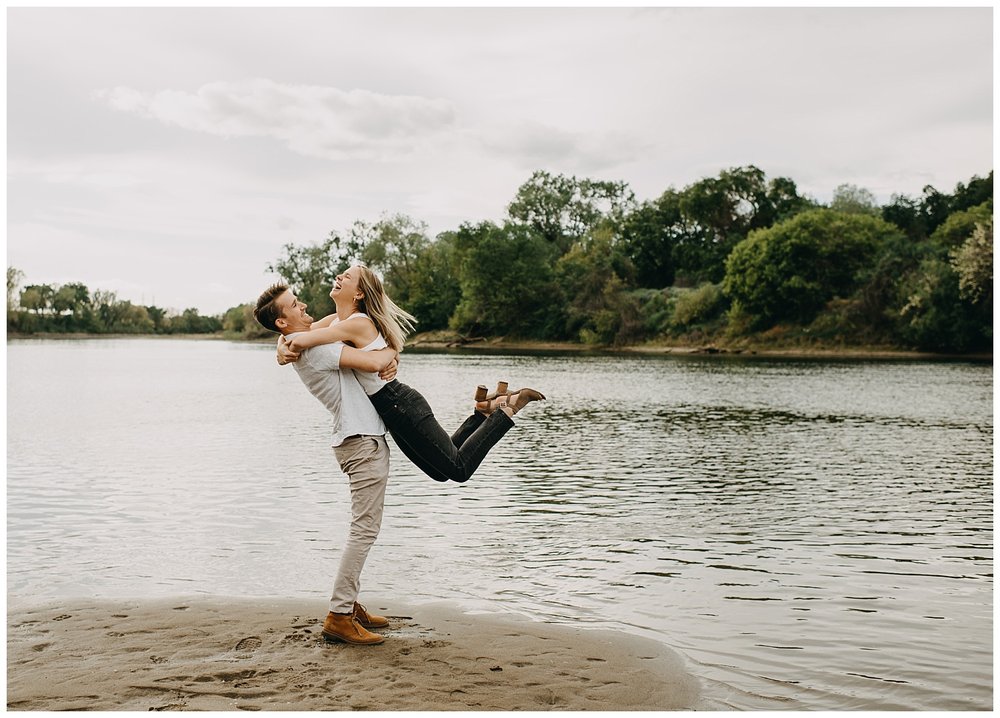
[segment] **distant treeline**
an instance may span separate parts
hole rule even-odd
[[[137,305],[125,300],[120,300],[114,292],[102,290],[92,291],[82,283],[69,283],[62,285],[28,285],[21,288],[24,277],[21,271],[13,267],[7,267],[7,332],[31,334],[35,333],[160,334],[216,333],[222,329],[221,317],[203,316],[194,308],[184,310],[181,314],[171,313],[161,307]]]
[[[883,346],[961,352],[992,348],[992,170],[986,178],[975,176],[948,195],[929,186],[916,198],[896,194],[881,207],[869,190],[846,184],[836,188],[829,206],[800,195],[791,178],[768,178],[757,167],[734,168],[639,204],[626,184],[535,172],[517,191],[502,222],[470,222],[430,238],[425,224],[404,215],[390,215],[375,223],[357,221],[344,235],[333,232],[321,243],[284,246],[283,255],[268,268],[289,282],[317,317],[333,310],[328,294],[337,274],[356,260],[381,272],[390,295],[419,319],[419,330],[448,329],[463,335],[618,345],[648,342],[849,346]],[[260,336],[248,301],[216,319],[229,335]],[[53,328],[70,307],[24,302],[28,286],[20,295],[20,310]]]

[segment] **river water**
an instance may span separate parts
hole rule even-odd
[[[961,362],[777,360],[765,358],[443,354],[405,353],[399,379],[423,391],[445,428],[455,428],[467,413],[474,385],[503,379],[541,389],[550,400],[529,406],[469,483],[441,485],[424,477],[395,449],[382,533],[365,568],[363,592],[413,603],[446,598],[475,611],[513,612],[544,621],[616,629],[656,639],[681,652],[704,685],[704,707],[721,710],[984,710],[992,708],[993,438],[992,365]],[[347,488],[330,451],[328,417],[290,369],[275,365],[272,345],[160,339],[12,340],[7,346],[7,580],[10,605],[73,597],[264,596],[315,597],[321,608],[329,591],[347,524]]]

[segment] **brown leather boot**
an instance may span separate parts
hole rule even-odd
[[[323,625],[322,636],[328,642],[343,641],[350,644],[359,645],[370,645],[379,644],[385,640],[382,636],[368,631],[358,623],[353,614],[341,614],[329,612]]]
[[[355,601],[353,611],[353,615],[357,620],[361,626],[367,629],[378,628],[384,628],[389,625],[389,621],[385,617],[369,613],[365,607],[359,603]]]
[[[532,401],[544,400],[546,397],[541,393],[536,390],[529,388],[523,388],[497,397],[489,403],[488,408],[484,410],[477,405],[477,410],[484,414],[489,415],[496,410],[503,410],[508,416],[512,416],[520,411]]]

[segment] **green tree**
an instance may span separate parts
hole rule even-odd
[[[351,235],[353,243],[362,248],[360,258],[367,266],[381,274],[387,291],[397,303],[405,303],[409,297],[417,270],[417,260],[430,244],[427,234],[427,225],[402,214],[384,217],[374,224],[358,221],[353,226]]]
[[[911,240],[919,241],[928,235],[928,231],[926,218],[921,211],[920,203],[905,195],[893,194],[890,203],[882,207],[882,218],[902,229]]]
[[[553,267],[559,250],[528,226],[508,223],[500,227],[491,222],[483,222],[477,225],[463,224],[454,236],[459,258],[459,271],[462,296],[449,325],[457,331],[480,335],[538,338],[547,338],[561,327],[562,294],[553,276]]]
[[[229,309],[224,313],[222,321],[223,331],[230,334],[235,334],[242,335],[246,328],[246,308],[251,305],[243,304]]]
[[[25,276],[22,271],[11,266],[7,266],[7,303],[8,311],[16,308],[19,295],[18,289]]]
[[[952,197],[937,190],[932,185],[928,185],[923,188],[920,206],[928,233],[932,233],[945,221],[952,211]]]
[[[979,205],[952,213],[932,234],[931,238],[939,247],[950,249],[958,247],[971,237],[977,226],[992,224],[993,208],[992,200],[988,200]]]
[[[851,184],[841,184],[834,190],[830,208],[835,211],[847,214],[861,214],[873,216],[879,216],[881,212],[874,195],[870,190]]]
[[[246,339],[273,337],[273,333],[261,326],[253,317],[254,303],[245,303],[228,309],[223,315],[220,326],[226,335]]]
[[[55,311],[60,313],[67,312],[78,314],[82,308],[88,306],[90,299],[90,293],[88,288],[82,283],[75,282],[60,286],[54,293],[52,301],[52,306]]]
[[[974,175],[967,185],[959,182],[952,196],[951,205],[952,211],[960,211],[981,205],[988,200],[992,205],[993,193],[993,171],[991,171],[985,179]]]
[[[304,246],[286,244],[283,248],[285,255],[269,266],[266,270],[277,274],[293,288],[299,298],[309,305],[312,316],[319,318],[334,312],[335,306],[329,295],[337,275],[350,267],[353,261],[360,260],[363,248],[356,239],[343,240],[332,231],[323,243]]]
[[[555,278],[567,300],[565,310],[565,329],[558,338],[566,337],[592,344],[622,344],[634,338],[642,327],[637,304],[627,292],[627,273],[623,271],[623,260],[610,228],[605,227],[594,231],[576,243],[556,262]]]
[[[950,352],[960,352],[989,348],[992,335],[992,322],[987,319],[987,307],[972,307],[961,299],[959,276],[948,262],[932,255],[923,261],[918,270],[903,278],[901,288],[907,301],[900,311],[900,336],[903,341],[923,350]]]
[[[982,224],[977,224],[971,236],[960,246],[949,253],[951,266],[958,276],[959,294],[962,299],[971,303],[992,306],[993,292],[993,225],[990,221]]]
[[[22,291],[19,300],[20,306],[24,309],[29,311],[37,317],[50,313],[51,308],[51,303],[55,292],[53,287],[49,285],[28,285]]]
[[[787,178],[776,178],[768,182],[763,172],[753,165],[725,170],[716,178],[705,178],[685,188],[680,194],[680,210],[683,216],[683,227],[674,244],[674,259],[677,275],[687,282],[720,282],[725,272],[725,260],[734,246],[754,230],[771,226],[776,221],[793,216],[810,206],[809,201],[799,196],[793,181]]]
[[[165,309],[148,304],[145,308],[148,316],[153,324],[153,331],[156,333],[169,333],[169,320]]]
[[[170,327],[172,333],[187,333],[191,334],[206,333],[213,333],[222,329],[222,322],[219,318],[200,315],[196,308],[189,308],[184,310],[181,314],[170,318]]]
[[[810,322],[826,302],[837,296],[849,296],[863,282],[862,272],[883,246],[895,236],[898,230],[880,219],[863,215],[849,215],[821,209],[806,212],[770,228],[755,231],[734,248],[726,263],[723,291],[733,300],[735,311],[751,314],[754,327],[765,327],[781,320]]]
[[[20,306],[37,314],[42,312],[50,307],[50,302],[53,292],[51,287],[47,285],[28,285],[22,291],[19,300]]]
[[[90,324],[90,293],[86,285],[78,282],[61,285],[54,293],[52,301],[52,307],[59,316],[60,326],[67,331],[86,331]]]
[[[916,200],[905,195],[894,194],[890,203],[882,208],[882,217],[903,229],[910,238],[919,241],[935,233],[953,213],[971,209],[989,202],[992,208],[993,184],[993,175],[992,170],[985,179],[974,175],[967,185],[958,182],[953,195],[943,194],[930,185],[924,187],[921,198]]]
[[[599,181],[551,174],[545,171],[536,171],[518,190],[513,201],[506,208],[512,223],[526,225],[558,248],[560,254],[565,253],[573,242],[605,221],[617,226],[634,205],[634,195],[625,182]]]
[[[120,332],[137,334],[138,333],[151,333],[154,328],[154,324],[145,307],[140,305],[134,305],[127,301],[123,303],[120,322],[113,330]]]
[[[644,202],[624,218],[621,231],[622,251],[632,262],[635,269],[637,284],[642,287],[660,288],[670,286],[674,283],[676,271],[676,247],[683,242],[687,234],[680,203],[680,195],[672,189],[668,189],[657,200]]]
[[[120,320],[120,310],[121,306],[117,299],[116,292],[98,289],[91,294],[91,308],[93,319],[93,329],[100,333],[113,331],[113,327],[117,325]]]
[[[417,255],[413,264],[407,292],[399,296],[399,304],[416,317],[420,331],[446,328],[461,299],[462,291],[459,276],[459,263],[455,232],[447,232],[440,235]]]

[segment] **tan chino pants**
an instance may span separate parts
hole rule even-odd
[[[344,547],[330,602],[330,611],[337,613],[351,613],[360,589],[360,577],[368,554],[378,535],[382,520],[384,499],[389,471],[389,450],[384,436],[361,435],[349,438],[334,449],[341,470],[348,476],[351,496],[351,521],[347,541]]]

